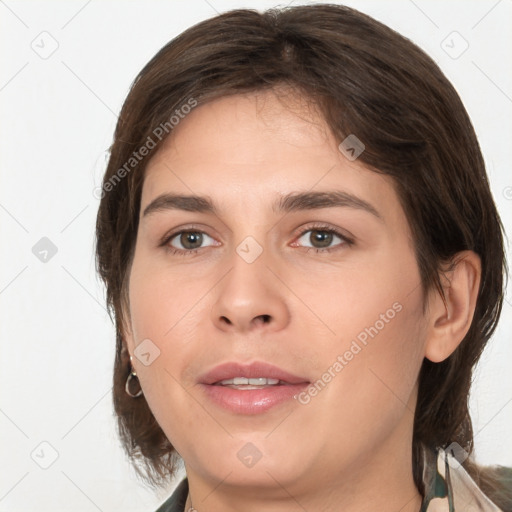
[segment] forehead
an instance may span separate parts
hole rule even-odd
[[[313,103],[302,96],[288,92],[269,90],[228,96],[212,100],[195,108],[177,125],[164,144],[160,154],[172,155],[175,162],[184,157],[190,158],[192,151],[196,159],[213,159],[220,158],[233,164],[251,166],[283,161],[295,156],[311,157],[315,154],[325,154],[326,144],[336,144],[325,122]]]
[[[348,160],[338,148],[339,143],[312,102],[300,96],[272,91],[260,91],[256,93],[239,94],[210,101],[193,109],[177,126],[147,166],[144,183],[141,210],[160,193],[171,192],[192,195],[207,195],[227,207],[241,202],[261,209],[265,200],[271,207],[277,197],[295,191],[318,190],[344,190],[377,205],[377,209],[389,212],[400,208],[391,178],[366,169],[362,162]]]

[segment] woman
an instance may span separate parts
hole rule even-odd
[[[472,460],[473,434],[467,403],[473,368],[498,321],[503,298],[504,255],[501,223],[492,198],[476,136],[457,93],[432,60],[407,39],[365,15],[345,7],[320,4],[260,12],[233,10],[190,28],[164,47],[140,72],[122,108],[105,177],[97,222],[97,264],[117,326],[117,352],[114,373],[114,402],[123,443],[132,459],[144,463],[148,481],[161,484],[175,474],[181,459],[188,475],[159,511],[301,510],[356,511],[511,510],[510,487],[504,488],[505,469],[480,470]]]

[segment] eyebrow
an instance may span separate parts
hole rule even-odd
[[[382,221],[382,217],[376,208],[368,202],[350,193],[343,191],[308,191],[310,192],[291,193],[280,197],[273,203],[272,208],[275,213],[287,213],[297,211],[339,207],[347,207],[366,211]],[[183,195],[165,193],[157,197],[144,209],[143,217],[159,212],[169,210],[178,210],[219,215],[218,210],[210,198],[205,196]]]

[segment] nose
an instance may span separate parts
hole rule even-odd
[[[275,276],[275,268],[272,272],[267,265],[269,260],[264,253],[250,264],[235,252],[231,260],[232,267],[216,288],[216,296],[212,311],[212,320],[216,327],[224,332],[248,333],[255,330],[278,331],[286,327],[289,322],[289,310],[285,293],[286,289]]]

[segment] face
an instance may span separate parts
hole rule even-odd
[[[275,488],[277,483],[297,493],[336,481],[376,462],[410,450],[418,373],[423,359],[426,333],[419,273],[408,223],[390,179],[366,169],[360,161],[348,159],[320,116],[299,97],[278,97],[271,91],[222,98],[194,108],[178,125],[170,138],[148,165],[143,186],[139,227],[129,286],[131,327],[125,338],[146,399],[160,426],[186,463],[187,474],[217,483],[224,478],[233,485]],[[204,382],[231,377],[277,377],[279,381],[242,381],[213,386]],[[203,201],[180,199],[156,199],[165,194],[202,197]],[[230,361],[241,366],[222,373],[207,374]],[[278,368],[253,367],[255,374],[249,374],[251,363],[265,363]]]

